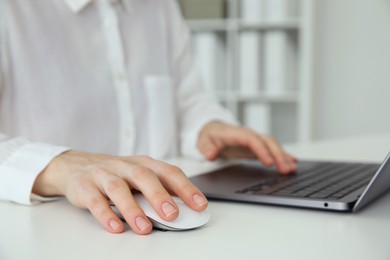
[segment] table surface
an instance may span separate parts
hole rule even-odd
[[[0,260],[19,259],[39,260],[52,259],[240,259],[374,259],[390,259],[390,192],[369,206],[356,214],[319,211],[270,206],[211,201],[209,205],[211,220],[205,227],[196,230],[181,232],[171,232],[153,231],[149,236],[138,236],[128,229],[123,234],[110,234],[103,229],[86,210],[78,209],[72,206],[65,200],[61,200],[30,207],[0,201]],[[390,150],[390,134],[329,140],[299,145],[286,146],[286,149],[302,159],[323,159],[380,162]],[[180,159],[170,160],[181,166],[190,176],[216,165],[208,163],[202,163]]]

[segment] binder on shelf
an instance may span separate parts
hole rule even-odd
[[[240,94],[244,96],[249,96],[254,95],[259,93],[261,85],[262,71],[262,62],[261,55],[262,57],[261,39],[261,35],[256,32],[241,32],[240,37],[240,47],[239,80],[240,78],[239,84]]]
[[[259,133],[268,135],[271,134],[271,119],[270,108],[268,104],[260,103],[249,103],[244,105],[243,110],[243,124],[247,127],[252,129]]]
[[[265,18],[270,21],[282,21],[289,18],[298,16],[299,4],[299,0],[265,0],[264,6],[265,14]]]
[[[241,19],[246,22],[258,22],[263,20],[264,16],[264,6],[265,0],[242,0],[240,1],[241,5]]]
[[[288,36],[286,32],[282,31],[269,31],[264,34],[264,87],[267,94],[275,96],[279,95],[283,95],[287,91],[289,82],[288,71],[288,56],[289,47]]]
[[[250,31],[241,31],[239,38],[239,84],[240,94],[245,96],[252,95],[259,93],[261,83],[262,57],[261,36],[260,32]],[[264,10],[264,0],[241,0],[240,2],[241,20],[247,22],[259,22],[263,20]]]
[[[272,111],[271,115],[272,119],[271,130],[272,128],[272,135],[277,138],[279,142],[284,143],[291,143],[297,141],[296,137],[298,133],[298,121],[297,107],[295,104],[287,103],[281,103],[277,104],[272,104],[270,110]]]
[[[201,32],[193,35],[193,41],[195,58],[197,61],[201,76],[203,80],[205,86],[211,93],[215,93],[220,90],[223,85],[224,59],[224,45],[218,34],[211,32]]]

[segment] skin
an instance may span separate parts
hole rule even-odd
[[[135,233],[143,235],[149,234],[152,230],[152,225],[133,198],[132,192],[137,191],[142,193],[152,205],[161,218],[170,221],[176,218],[179,213],[178,208],[170,194],[178,195],[188,206],[197,211],[201,211],[207,208],[208,203],[206,198],[200,190],[191,183],[182,170],[172,165],[144,156],[131,156],[121,157],[70,150],[56,157],[38,176],[33,187],[33,193],[43,196],[64,196],[76,207],[88,209],[97,220],[108,232],[115,233],[124,232],[125,228],[124,224],[112,210],[110,206],[110,200],[116,205],[130,227]],[[221,122],[214,121],[207,124],[201,131],[198,141],[198,148],[207,160],[213,160],[220,157],[235,158],[257,158],[266,165],[275,165],[281,174],[288,174],[296,171],[296,160],[285,152],[277,142],[271,137],[260,135],[249,129],[225,124]]]
[[[271,166],[275,165],[278,171],[282,174],[289,174],[296,171],[297,164],[297,159],[285,152],[278,142],[272,137],[259,134],[250,129],[226,124],[218,121],[213,121],[206,125],[201,132],[198,141],[198,148],[207,160],[214,160],[219,157],[232,158],[240,158],[257,159],[263,163],[264,165]]]

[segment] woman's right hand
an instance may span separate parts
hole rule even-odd
[[[194,186],[180,169],[172,165],[144,156],[133,156],[123,157],[89,153],[77,151],[68,151],[55,158],[37,178],[34,184],[33,191],[36,195],[47,196],[54,196],[63,195],[75,206],[88,209],[103,227],[108,231],[114,233],[122,233],[125,228],[123,223],[110,207],[110,200],[114,203],[134,232],[141,234],[147,234],[151,232],[153,226],[136,202],[131,191],[136,190],[142,193],[154,208],[161,218],[168,221],[175,219],[179,215],[178,208],[170,194],[180,197],[188,206],[197,211],[203,211],[207,206],[207,199],[199,189]]]

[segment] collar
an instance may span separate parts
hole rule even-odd
[[[66,4],[72,11],[72,12],[77,13],[81,12],[85,7],[93,1],[94,0],[64,0]],[[120,2],[122,2],[125,7],[130,11],[131,9],[131,0],[108,0],[113,3]]]
[[[67,6],[75,13],[77,13],[84,9],[88,4],[92,2],[92,0],[64,0]]]

